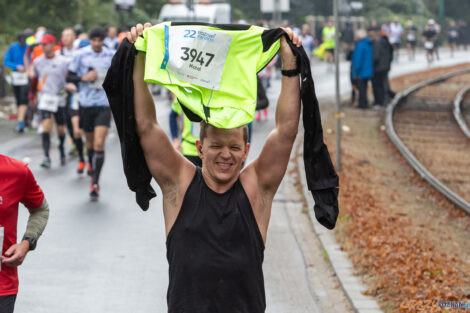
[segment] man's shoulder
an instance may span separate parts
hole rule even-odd
[[[21,173],[25,171],[28,167],[27,164],[20,160],[0,154],[0,169],[7,169],[11,172],[12,170],[17,171]]]
[[[87,46],[76,50],[75,50],[74,54],[74,58],[77,57],[82,57],[86,55],[88,55],[92,53],[92,49],[90,45]]]

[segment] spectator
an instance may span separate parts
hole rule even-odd
[[[367,93],[367,88],[369,80],[373,77],[373,50],[372,43],[371,39],[367,37],[367,33],[364,29],[357,30],[358,43],[357,41],[354,51],[352,55],[352,69],[353,71],[352,76],[357,79],[359,92],[359,103],[358,107],[362,109],[368,108]]]
[[[461,20],[459,20],[458,25],[458,33],[457,44],[460,50],[461,45],[462,46],[466,52],[468,42],[469,30],[465,21]]]
[[[374,66],[374,77],[372,78],[372,82],[374,98],[374,109],[378,109],[386,106],[387,101],[386,92],[388,92],[387,88],[388,84],[388,73],[390,70],[393,57],[393,50],[394,50],[387,37],[382,35],[380,29],[374,29],[371,33],[374,39],[373,44]]]

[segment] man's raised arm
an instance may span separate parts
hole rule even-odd
[[[177,183],[178,180],[185,171],[191,168],[191,163],[175,150],[168,137],[157,121],[155,105],[147,84],[144,80],[145,64],[145,53],[139,52],[136,57],[134,65],[133,79],[134,85],[134,105],[136,124],[136,128],[148,167],[152,175],[163,190],[166,185]],[[142,35],[143,27],[140,23],[129,32],[127,38],[131,43],[135,42],[137,35]]]
[[[254,165],[259,186],[263,189],[274,193],[277,189],[286,171],[292,149],[298,130],[300,114],[300,87],[299,74],[291,77],[282,75],[282,86],[276,109],[275,118],[275,129],[270,133],[259,157],[255,160]],[[281,40],[280,54],[282,61],[282,70],[288,71],[297,69],[296,59],[283,36]],[[301,40],[291,29],[285,29],[285,30],[296,47],[301,47]]]

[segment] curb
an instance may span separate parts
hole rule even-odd
[[[362,295],[366,288],[361,282],[358,277],[353,275],[352,269],[352,265],[345,252],[341,251],[340,247],[337,243],[333,233],[322,226],[317,222],[314,213],[314,201],[307,188],[307,183],[305,175],[305,170],[303,166],[303,157],[297,157],[298,167],[298,171],[302,187],[302,193],[307,202],[308,212],[314,231],[318,238],[323,248],[326,252],[331,265],[340,282],[341,286],[353,309],[357,313],[383,313],[375,299],[370,296]],[[300,149],[304,146],[299,145]]]

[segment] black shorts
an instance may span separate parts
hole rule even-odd
[[[110,108],[106,106],[101,106],[97,107],[80,107],[79,112],[79,122],[80,128],[87,132],[93,132],[95,127],[99,126],[103,126],[110,127],[111,113]]]
[[[334,54],[335,49],[333,48],[331,49],[326,49],[324,50],[332,54],[333,56]]]
[[[14,308],[17,295],[16,294],[12,295],[0,296],[0,312],[3,313],[12,313],[14,312]]]
[[[448,40],[449,43],[457,43],[457,38],[449,37]]]
[[[72,103],[71,103],[73,99],[72,100],[72,95],[69,91],[67,94],[66,100],[66,104],[67,110],[66,109],[67,117],[69,118],[80,115],[79,114],[79,111],[77,110],[72,109]]]
[[[18,106],[21,105],[27,105],[29,101],[28,100],[29,85],[25,85],[23,86],[13,86],[14,96],[15,94],[16,103]]]
[[[407,40],[407,43],[414,47],[415,47],[417,43],[416,40]]]
[[[66,124],[66,108],[64,107],[59,107],[57,112],[52,112],[43,110],[39,110],[40,117],[41,121],[45,119],[48,119],[52,117],[52,115],[53,115],[57,125],[62,126]]]

